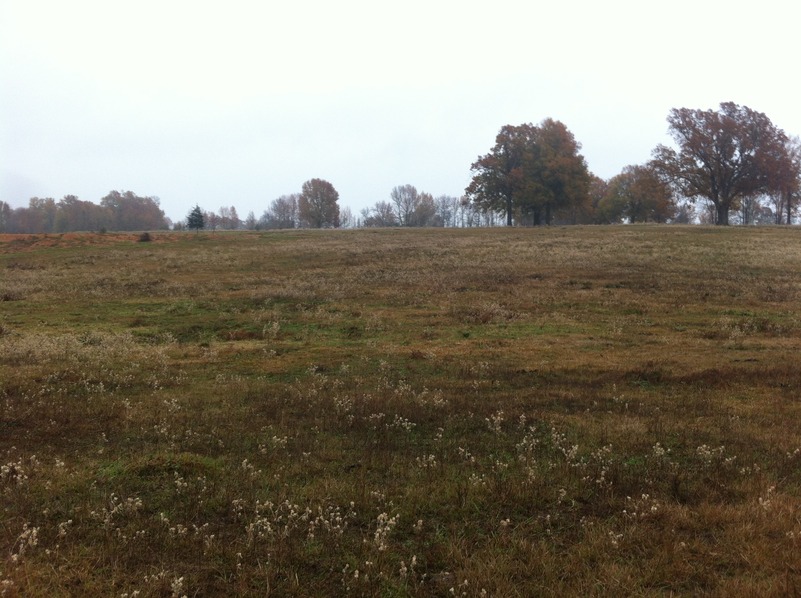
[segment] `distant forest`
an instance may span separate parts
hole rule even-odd
[[[160,207],[158,198],[139,196],[130,191],[112,191],[97,204],[80,199],[73,195],[67,195],[57,202],[52,198],[31,198],[27,207],[13,209],[5,202],[0,201],[0,233],[55,233],[79,231],[127,231],[160,230],[169,229],[171,224]]]

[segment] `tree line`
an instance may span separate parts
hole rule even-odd
[[[626,166],[620,174],[606,181],[590,173],[583,157],[579,152],[581,146],[563,123],[548,118],[537,125],[503,126],[490,153],[478,158],[471,167],[473,177],[465,196],[482,210],[503,214],[507,225],[517,224],[655,222],[695,222],[728,225],[731,217],[740,223],[792,223],[801,198],[801,141],[789,137],[764,114],[730,102],[723,102],[718,110],[672,109],[668,117],[669,132],[676,144],[675,148],[659,145],[653,151],[649,163]]]
[[[52,198],[31,198],[27,207],[12,209],[7,202],[0,201],[0,232],[9,233],[58,233],[76,231],[135,231],[169,229],[171,223],[162,210],[157,197],[139,196],[131,191],[111,191],[96,204],[90,201],[81,200],[73,195],[67,195],[57,201]]]
[[[176,228],[184,228],[197,230],[204,229],[216,230],[216,228],[231,229],[243,228],[252,230],[294,228],[336,228],[353,226],[351,213],[348,207],[340,211],[339,194],[331,183],[323,179],[315,178],[304,182],[300,193],[282,196],[273,201],[258,220],[252,210],[243,222],[238,219],[235,208],[221,208],[217,214],[203,210],[197,205],[190,211],[184,223],[179,223]],[[223,218],[223,214],[228,214],[229,218]]]
[[[499,216],[480,210],[464,198],[445,195],[434,198],[430,193],[420,192],[411,184],[396,186],[390,193],[390,201],[377,201],[373,206],[362,209],[358,217],[347,207],[339,209],[337,202],[340,195],[329,182],[315,179],[304,184],[301,193],[283,195],[273,200],[258,219],[252,211],[244,221],[225,221],[221,216],[227,209],[222,207],[218,213],[206,211],[197,206],[190,211],[185,222],[176,224],[176,228],[201,229],[210,230],[236,228],[253,230],[314,228],[412,227],[454,227],[493,226],[500,223]]]
[[[173,224],[173,229],[256,229],[370,227],[450,227],[558,224],[608,224],[634,222],[729,224],[792,224],[801,203],[801,142],[775,126],[765,114],[726,101],[716,110],[672,109],[667,119],[675,147],[657,145],[647,163],[627,166],[607,181],[591,173],[580,151],[581,145],[562,122],[548,118],[538,124],[504,125],[497,135],[494,146],[471,165],[472,180],[461,197],[432,195],[406,183],[392,188],[387,199],[378,201],[355,216],[348,208],[339,207],[339,194],[330,182],[316,178],[305,181],[299,193],[284,195],[272,201],[259,218],[251,211],[243,221],[234,206],[222,207],[215,213],[195,206],[184,221]],[[157,230],[171,227],[156,197],[141,197],[131,192],[112,191],[97,205],[69,194],[57,202],[51,198],[31,198],[28,207],[14,209],[0,200],[0,232],[46,233],[79,230]]]

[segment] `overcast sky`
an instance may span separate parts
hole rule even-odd
[[[800,8],[785,0],[753,2],[706,0],[637,1],[405,0],[178,1],[0,0],[0,198],[15,207],[25,206],[31,196],[60,198],[69,193],[96,203],[111,190],[130,190],[140,195],[158,196],[168,217],[180,221],[196,203],[207,211],[233,205],[243,219],[251,209],[259,217],[274,198],[298,191],[309,178],[326,178],[340,192],[340,204],[355,212],[388,198],[393,186],[409,184],[434,195],[461,195],[470,178],[470,163],[490,149],[501,126],[557,118],[573,132],[592,172],[608,180],[627,165],[646,162],[657,143],[669,143],[666,120],[670,108],[715,108],[723,101],[733,101],[763,112],[790,135],[801,135]]]

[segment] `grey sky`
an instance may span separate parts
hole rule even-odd
[[[537,123],[547,117],[563,121],[581,143],[591,172],[607,179],[627,165],[645,162],[656,144],[668,142],[665,119],[671,107],[714,108],[722,101],[733,101],[763,112],[790,135],[801,134],[801,88],[798,83],[798,9],[793,3],[686,0],[655,2],[614,0],[544,2],[497,0],[491,2],[419,0],[389,3],[357,0],[228,1],[0,0],[0,198],[19,208],[32,196],[60,198],[69,193],[94,202],[113,189],[158,196],[168,217],[180,221],[196,203],[208,211],[233,204],[243,219],[251,209],[258,216],[280,195],[298,192],[305,179],[327,178],[354,213],[387,198],[394,185],[409,184],[435,195],[461,195],[470,178],[469,165],[492,147],[496,133],[504,124]]]

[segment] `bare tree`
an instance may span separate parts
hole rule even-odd
[[[412,185],[405,185],[397,186],[390,192],[390,197],[395,209],[395,213],[399,226],[412,226],[412,217],[419,200],[419,195],[417,189]]]
[[[298,194],[292,194],[290,195],[284,195],[272,201],[269,209],[265,211],[260,220],[260,227],[278,229],[296,228],[298,225]]]
[[[801,200],[801,139],[793,137],[787,140],[785,147],[787,155],[787,159],[776,174],[777,182],[776,188],[769,194],[769,200],[774,209],[775,219],[776,224],[791,224],[795,213]]]
[[[371,208],[365,208],[362,212],[362,225],[366,227],[393,227],[398,225],[398,221],[394,209],[393,205],[385,201],[379,201]]]
[[[226,207],[224,206],[219,208],[218,215],[219,219],[218,224],[221,229],[230,230],[235,230],[239,228],[241,223],[239,219],[237,211],[234,206]]]
[[[432,195],[428,193],[419,193],[417,201],[407,226],[421,227],[442,226],[441,221],[437,216],[436,204]]]
[[[210,212],[204,212],[204,221],[206,225],[206,228],[210,229],[214,233],[220,225],[220,216],[214,212],[208,211]]]
[[[353,228],[355,225],[355,219],[352,212],[351,208],[346,206],[340,210],[340,222],[339,226],[342,228]]]
[[[455,226],[455,217],[458,210],[459,198],[443,195],[438,197],[434,200],[436,213],[439,219],[444,227],[451,227]]]

